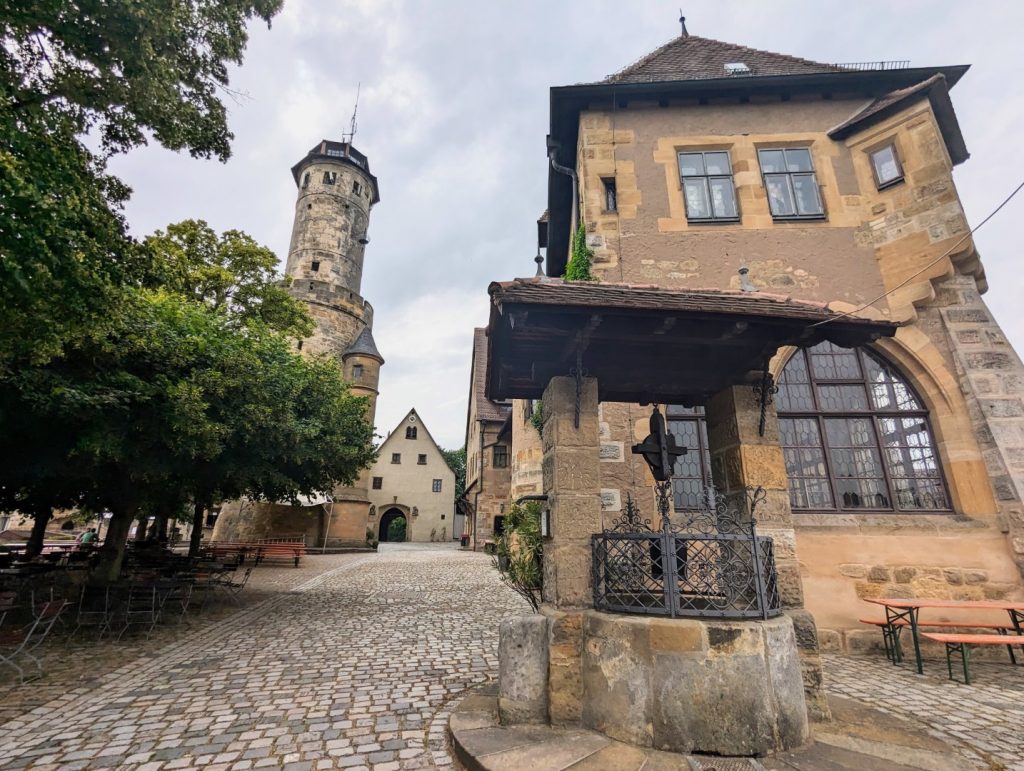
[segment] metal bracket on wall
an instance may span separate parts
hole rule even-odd
[[[759,404],[760,410],[758,429],[759,436],[764,436],[766,425],[766,414],[768,405],[773,404],[773,396],[777,393],[779,389],[769,369],[769,360],[765,359],[763,367],[761,379],[753,386],[753,390],[755,399]]]

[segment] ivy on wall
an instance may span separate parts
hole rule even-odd
[[[591,269],[594,253],[586,244],[586,226],[581,221],[574,235],[570,257],[567,263],[563,278],[568,281],[596,281]]]

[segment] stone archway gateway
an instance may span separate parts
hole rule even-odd
[[[397,508],[390,508],[385,511],[380,520],[379,529],[379,542],[398,541],[403,541],[408,540],[408,520],[404,511]],[[403,534],[403,538],[397,539],[389,538],[389,530],[392,524],[400,520],[404,523]]]

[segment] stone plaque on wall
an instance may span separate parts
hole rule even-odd
[[[617,489],[601,489],[600,494],[602,511],[621,511],[621,492]]]
[[[624,442],[602,442],[600,446],[600,460],[610,462],[620,462],[624,461]]]

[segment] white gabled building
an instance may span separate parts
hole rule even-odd
[[[450,541],[461,534],[453,532],[455,474],[448,465],[443,454],[416,411],[412,409],[390,434],[380,447],[378,459],[371,468],[369,496],[371,504],[368,527],[382,542],[388,540],[388,530],[393,521],[404,518],[406,525],[405,540],[421,542]]]

